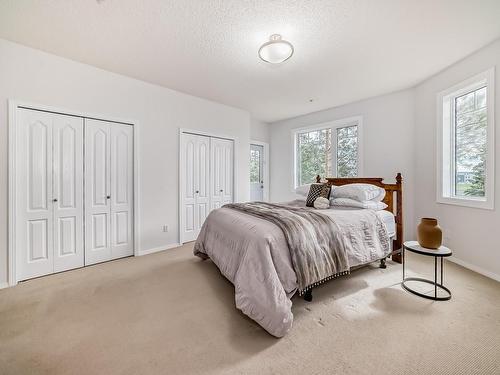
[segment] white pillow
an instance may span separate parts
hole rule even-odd
[[[382,188],[375,185],[362,183],[356,183],[352,184],[348,184],[340,186],[336,186],[331,193],[331,198],[347,198],[359,201],[360,202],[367,201],[371,201],[380,202],[384,199],[385,195],[385,190]]]
[[[307,185],[302,185],[298,187],[295,189],[295,193],[302,196],[307,197],[310,189],[311,184],[305,184]]]
[[[372,209],[378,211],[383,210],[388,207],[385,203],[377,201],[372,200],[362,201],[358,201],[353,199],[347,198],[335,198],[330,200],[331,206],[342,207],[351,207],[367,209]]]
[[[326,209],[330,207],[330,203],[328,199],[323,197],[318,197],[314,202],[313,204],[315,209]]]

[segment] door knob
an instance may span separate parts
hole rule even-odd
[[[54,197],[53,202],[57,202],[58,200],[59,199],[55,198]]]
[[[108,195],[106,198],[109,199],[112,197]]]
[[[200,192],[197,190],[194,192],[197,194]]]
[[[220,191],[221,192],[223,192],[222,188]]]

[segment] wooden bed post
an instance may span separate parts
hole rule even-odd
[[[398,173],[396,177],[396,184],[398,188],[396,190],[396,197],[397,201],[396,214],[395,221],[396,219],[396,230],[397,238],[393,242],[393,251],[392,260],[398,263],[402,263],[401,253],[403,241],[403,208],[402,204],[403,200],[402,177],[401,173]]]

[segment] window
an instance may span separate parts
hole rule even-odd
[[[260,157],[261,159],[261,153],[260,151],[255,149],[251,149],[250,152],[250,182],[253,183],[261,183],[261,162]]]
[[[358,129],[357,125],[353,125],[336,129],[337,133],[337,177],[353,177],[357,176],[358,172]]]
[[[494,157],[494,73],[492,69],[438,94],[438,111],[439,141],[438,166],[439,170],[438,187],[438,202],[462,205],[481,208],[493,209]]]
[[[325,124],[312,128],[297,129],[293,131],[295,164],[294,173],[294,187],[317,181],[315,176],[330,177],[334,176],[341,177],[354,177],[359,174],[360,166],[359,132],[361,124],[361,117],[356,117]]]

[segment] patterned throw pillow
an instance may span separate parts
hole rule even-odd
[[[330,187],[328,184],[322,183],[313,183],[315,184],[311,184],[310,188],[309,193],[306,200],[306,206],[309,207],[314,207],[314,201],[319,197],[323,197],[328,199],[330,194]]]

